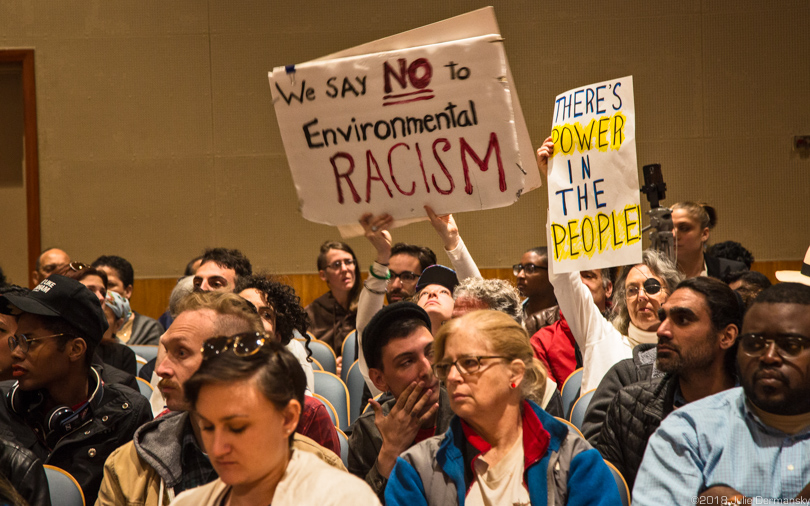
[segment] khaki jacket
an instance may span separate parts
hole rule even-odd
[[[156,470],[139,455],[135,442],[131,441],[114,451],[104,465],[104,475],[96,506],[164,506],[170,504],[174,497],[173,490],[167,486]],[[295,433],[294,437],[293,448],[313,454],[332,467],[347,471],[341,460],[330,450],[323,447],[308,437]],[[180,474],[178,469],[175,474]]]

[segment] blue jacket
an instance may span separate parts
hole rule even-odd
[[[621,505],[618,488],[609,469],[598,452],[579,436],[569,432],[568,427],[531,402],[526,400],[523,411],[523,439],[525,459],[524,483],[527,487],[532,506],[585,505]],[[464,506],[466,494],[474,479],[471,462],[480,453],[465,436],[461,419],[455,416],[446,434],[426,440],[404,452],[397,460],[386,487],[385,496],[387,506],[450,505]]]

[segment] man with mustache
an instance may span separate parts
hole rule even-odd
[[[108,506],[126,504],[167,505],[182,491],[209,483],[218,477],[201,444],[200,428],[185,396],[184,384],[197,370],[202,362],[202,345],[205,340],[218,336],[231,336],[242,333],[263,332],[263,327],[259,316],[246,300],[233,293],[219,292],[195,292],[184,298],[178,305],[178,314],[169,329],[161,337],[156,373],[161,377],[158,387],[170,412],[141,427],[135,434],[133,440],[112,453],[104,466],[104,476],[97,505]],[[340,460],[310,439],[296,434],[295,448],[315,453],[334,465]]]
[[[736,343],[744,309],[736,294],[724,283],[713,278],[698,277],[683,281],[659,310],[661,323],[657,331],[658,338],[656,367],[666,374],[662,379],[636,383],[622,388],[614,398],[607,411],[605,421],[595,446],[606,460],[615,465],[625,478],[631,490],[649,438],[667,415],[686,404],[736,386],[735,360]]]
[[[737,362],[741,386],[690,404],[670,414],[650,439],[634,488],[633,504],[639,506],[665,504],[720,504],[725,497],[725,504],[759,504],[806,501],[810,498],[810,411],[810,287],[796,283],[782,283],[763,290],[754,301],[745,316],[738,342]],[[702,381],[709,382],[710,376],[704,376]]]

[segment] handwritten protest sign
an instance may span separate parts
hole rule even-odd
[[[506,206],[516,201],[525,189],[534,188],[535,173],[527,177],[522,160],[507,61],[500,34],[490,34],[426,45],[310,62],[294,66],[275,68],[269,76],[276,114],[304,219],[337,226],[354,225],[363,212],[388,213],[399,221],[425,217],[424,205],[431,205],[438,214]],[[528,167],[535,172],[532,152],[527,152]],[[520,133],[526,131],[521,116]]]
[[[549,162],[548,188],[549,204],[549,241],[554,271],[562,273],[641,262],[641,216],[635,140],[635,119],[632,76],[573,89],[556,97],[552,133],[555,153]]]

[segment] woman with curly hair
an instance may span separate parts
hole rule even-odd
[[[236,293],[251,303],[258,312],[266,332],[272,335],[294,355],[304,370],[307,381],[307,386],[310,391],[314,391],[314,378],[311,364],[307,359],[311,354],[308,345],[310,339],[307,330],[309,323],[307,314],[300,304],[300,300],[292,287],[271,279],[269,275],[261,274],[240,277],[236,286]],[[306,345],[294,339],[296,329],[300,335],[306,339]]]

